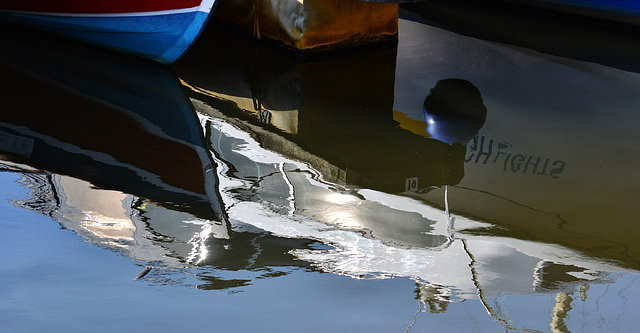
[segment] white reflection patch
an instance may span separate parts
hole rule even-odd
[[[200,232],[194,234],[187,244],[192,244],[192,249],[186,259],[188,263],[197,265],[206,259],[208,255],[208,251],[206,246],[206,242],[209,237],[213,234],[213,227],[211,223],[205,221],[196,220],[192,221],[185,221],[185,223],[199,224],[203,226]]]
[[[347,195],[335,192],[327,195],[324,198],[327,202],[337,204],[345,204],[354,202],[360,200],[355,197],[351,195]]]

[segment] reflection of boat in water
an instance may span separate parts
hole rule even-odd
[[[193,249],[208,236],[229,238],[229,229],[217,191],[216,166],[204,144],[200,125],[192,106],[183,94],[179,84],[173,73],[156,64],[113,56],[77,44],[43,40],[39,37],[25,34],[5,33],[2,37],[5,48],[0,55],[0,63],[4,76],[0,98],[4,111],[0,116],[0,153],[5,169],[32,172],[24,176],[25,186],[33,190],[32,199],[20,201],[19,206],[34,210],[53,218],[63,226],[98,244],[126,252],[136,260],[171,263],[177,252],[187,258]],[[153,247],[154,229],[173,228],[173,242]]]
[[[221,268],[222,273],[211,272],[199,275],[197,280],[193,282],[200,289],[218,289],[237,288],[251,284],[251,279],[272,274],[285,275],[288,267],[310,268],[310,264],[303,261],[296,261],[290,251],[294,249],[304,249],[318,242],[308,239],[279,238],[251,228],[242,228],[241,232],[230,234],[227,223],[195,217],[188,210],[180,211],[163,207],[144,198],[114,190],[99,189],[86,181],[63,175],[35,173],[24,173],[20,182],[30,193],[28,198],[13,200],[14,205],[51,217],[64,228],[72,231],[86,240],[131,258],[138,262],[151,265],[155,268],[145,279],[167,283],[173,280],[181,280],[187,271],[172,277],[169,272],[186,268],[203,267]],[[224,271],[255,270],[256,274],[243,274],[241,278],[234,278]],[[10,163],[0,161],[0,167],[16,168]]]
[[[638,269],[640,260],[640,248],[634,239],[635,217],[639,212],[633,201],[638,195],[637,186],[640,182],[631,165],[638,164],[638,150],[627,143],[635,141],[635,124],[639,123],[637,113],[631,111],[639,101],[636,89],[639,79],[636,74],[597,64],[544,55],[530,50],[468,38],[412,20],[401,20],[400,25],[406,43],[400,39],[394,109],[427,126],[422,108],[425,94],[444,78],[464,78],[478,88],[487,109],[487,118],[477,135],[467,143],[463,178],[460,183],[449,187],[450,210],[495,224],[494,230],[470,230],[469,234],[489,233],[561,245],[604,260],[617,261],[621,266]],[[436,205],[442,202],[442,191],[434,191],[420,197]],[[452,36],[465,44],[464,51],[451,42]],[[612,221],[616,227],[602,225],[602,221]],[[423,54],[435,54],[439,57],[424,57]],[[616,137],[605,133],[621,133]]]
[[[433,190],[435,186],[449,185],[450,208],[464,216],[495,224],[494,228],[472,231],[468,234],[503,233],[505,227],[517,238],[557,244],[608,260],[618,260],[622,266],[637,267],[640,253],[632,239],[622,240],[618,231],[604,230],[599,221],[616,216],[621,227],[628,228],[631,214],[622,202],[636,196],[630,186],[610,178],[605,171],[624,168],[626,164],[615,165],[613,156],[600,155],[589,159],[585,149],[600,147],[600,154],[606,154],[605,144],[625,150],[624,156],[637,156],[630,147],[610,138],[598,137],[590,129],[605,126],[627,126],[631,123],[613,124],[614,119],[628,116],[623,109],[611,111],[607,101],[628,102],[613,95],[622,93],[632,105],[635,98],[633,74],[612,70],[616,80],[630,83],[611,88],[604,77],[598,79],[599,65],[582,63],[576,68],[564,64],[570,60],[552,59],[512,47],[455,37],[468,42],[464,51],[449,41],[453,33],[403,18],[400,23],[402,30],[397,56],[371,52],[371,58],[362,58],[366,80],[376,82],[373,86],[352,82],[362,76],[355,65],[346,58],[336,61],[348,64],[344,79],[336,81],[333,70],[342,72],[343,67],[325,59],[297,63],[261,50],[256,54],[252,44],[239,44],[239,37],[231,43],[239,53],[229,57],[196,48],[175,67],[195,98],[204,100],[229,114],[227,120],[253,133],[264,147],[308,164],[320,172],[325,180],[341,185],[415,196],[434,205],[442,206],[443,191]],[[424,112],[425,95],[446,78],[462,78],[478,89],[487,110],[486,121],[480,117],[480,131],[464,147],[459,144],[450,145],[430,138]],[[575,82],[586,74],[603,89],[596,92]],[[223,33],[217,33],[212,24],[203,37],[224,45]],[[552,89],[534,84],[545,81],[542,76],[556,78]],[[278,71],[261,70],[262,56]],[[288,87],[291,94],[269,94],[277,88]],[[200,67],[204,55],[219,61]],[[581,122],[575,122],[577,109],[566,104],[580,106]],[[608,199],[620,190],[624,197],[616,201]],[[277,117],[287,117],[297,122],[274,122]],[[215,75],[207,75],[206,69],[221,68]],[[395,84],[393,99],[388,91],[390,81]],[[622,170],[627,180],[636,180],[627,170]],[[590,96],[590,103],[585,105],[583,96]],[[223,71],[234,67],[240,68],[230,73]],[[387,172],[375,173],[376,166]],[[354,99],[344,97],[353,91]],[[324,133],[313,132],[314,125]],[[296,126],[278,126],[285,123]]]
[[[369,104],[364,98],[353,106],[347,99],[325,98],[320,103],[327,112],[313,113],[312,102],[266,94],[273,89],[269,82],[280,82],[280,71],[263,80],[251,71],[260,66],[250,61],[239,67],[247,78],[235,73],[198,76],[198,49],[175,66],[185,85],[192,89],[197,110],[212,115],[208,125],[213,147],[221,159],[234,167],[221,176],[222,194],[230,203],[229,215],[233,221],[241,221],[284,237],[313,237],[336,247],[331,249],[302,249],[293,251],[298,257],[334,273],[353,277],[413,276],[432,299],[448,299],[452,301],[480,296],[486,300],[500,293],[526,295],[540,293],[584,292],[590,284],[608,281],[609,274],[637,269],[638,252],[630,236],[622,240],[618,232],[605,230],[599,222],[605,212],[615,218],[619,228],[634,228],[625,222],[635,215],[616,206],[603,193],[619,190],[626,191],[622,201],[637,198],[618,183],[600,184],[602,163],[585,163],[585,148],[580,146],[594,127],[617,123],[607,116],[593,111],[594,104],[584,108],[595,122],[569,120],[577,114],[556,113],[565,101],[580,101],[582,94],[573,96],[572,84],[561,79],[556,82],[555,92],[532,82],[543,82],[541,75],[555,78],[558,72],[572,76],[596,75],[596,83],[600,68],[623,82],[634,82],[634,77],[613,69],[611,73],[595,64],[564,65],[570,60],[548,59],[525,50],[480,41],[466,40],[469,49],[460,50],[450,32],[401,19],[400,45],[395,70],[393,107],[385,103]],[[340,158],[361,158],[361,164],[374,164],[386,157],[400,164],[406,156],[388,149],[389,146],[377,145],[377,154],[349,155],[340,145],[349,146],[351,135],[371,135],[358,130],[380,119],[394,118],[396,132],[402,129],[415,134],[403,136],[403,140],[423,140],[425,152],[431,147],[456,146],[430,139],[424,111],[425,97],[441,80],[461,78],[478,88],[487,111],[477,134],[464,147],[464,177],[438,183],[417,181],[415,187],[383,187],[384,182],[393,178],[388,174],[378,174],[377,184],[337,181],[330,169],[317,166],[337,165]],[[308,110],[317,124],[336,124],[331,130],[333,137],[319,149],[308,144],[301,124]],[[298,91],[313,84],[309,70],[285,71],[289,77],[298,77],[300,84],[283,85]],[[341,128],[340,118],[332,114],[333,110],[347,114],[351,108],[361,118],[350,122],[351,131]],[[335,82],[317,94],[328,97],[346,88]],[[582,205],[594,202],[585,198],[585,192],[595,198],[597,206],[606,208],[600,213]],[[298,122],[273,121],[294,109]],[[627,149],[629,146],[613,140],[603,140],[612,146]],[[518,92],[543,90],[537,96],[519,96]],[[231,82],[239,89],[231,90],[230,85],[216,84],[214,79]],[[255,55],[248,46],[245,53],[234,57],[235,62],[248,54]],[[435,163],[459,168],[455,163],[447,164],[434,155]],[[415,165],[406,164],[405,183]],[[335,162],[315,165],[313,158]],[[313,60],[297,68],[318,66]],[[359,112],[357,108],[365,105],[371,113]],[[235,63],[225,57],[224,69]],[[632,89],[623,90],[632,102]],[[449,185],[446,190],[433,189],[433,186]],[[407,48],[404,40],[421,47]],[[274,105],[294,105],[278,110]],[[329,65],[322,71],[335,74]],[[286,63],[272,61],[274,68]],[[216,111],[206,105],[213,105],[222,111]],[[302,97],[306,92],[291,95]]]
[[[261,142],[287,156],[303,160],[322,172],[327,181],[357,187],[378,189],[390,192],[402,192],[418,179],[420,183],[435,186],[458,183],[464,174],[462,168],[464,151],[461,145],[450,145],[428,138],[428,134],[415,134],[400,127],[392,112],[396,49],[387,47],[327,58],[299,59],[288,57],[243,36],[237,36],[213,20],[204,32],[201,41],[185,57],[175,64],[174,68],[195,99],[206,101],[224,110],[226,115],[219,114],[232,122],[234,118],[248,121],[255,135],[262,135]],[[211,48],[215,43],[228,46],[223,49]],[[335,75],[336,71],[342,73],[338,80]]]
[[[190,103],[183,94],[180,86],[171,72],[155,64],[132,62],[102,54],[75,44],[39,39],[29,40],[30,35],[4,33],[2,42],[7,46],[1,56],[5,79],[2,83],[2,104],[5,110],[0,117],[0,126],[4,152],[17,162],[26,162],[33,167],[86,180],[97,186],[131,193],[171,207],[189,206],[192,212],[216,220],[222,220],[223,211],[215,193],[215,177],[210,169],[216,169],[203,143],[199,123]]]
[[[559,245],[492,235],[469,235],[468,230],[490,229],[491,224],[457,214],[448,215],[439,207],[411,198],[362,189],[355,191],[323,180],[322,175],[304,163],[285,158],[277,153],[265,149],[247,133],[218,118],[202,116],[213,147],[219,158],[231,167],[220,174],[221,194],[227,205],[229,218],[235,225],[250,225],[279,238],[314,239],[327,245],[323,247],[313,246],[291,249],[292,253],[302,262],[308,262],[325,272],[362,279],[375,279],[397,277],[410,277],[416,281],[416,297],[428,312],[445,312],[450,304],[478,298],[489,315],[505,327],[511,329],[526,325],[509,319],[509,306],[504,304],[507,297],[559,294],[554,311],[561,313],[571,308],[572,294],[580,294],[581,299],[587,299],[589,288],[613,281],[612,273],[626,271],[620,267]],[[548,308],[548,304],[528,304],[531,313]],[[537,320],[545,321],[546,310]],[[200,105],[198,109],[206,113],[207,107]]]
[[[0,169],[22,173],[21,184],[30,191],[29,198],[13,200],[15,205],[47,216],[89,241],[155,267],[170,270],[201,266],[218,266],[226,271],[254,269],[261,274],[280,274],[277,266],[308,267],[307,263],[293,260],[290,249],[307,247],[315,241],[307,239],[280,239],[247,227],[236,235],[232,233],[218,192],[217,165],[205,143],[200,122],[176,77],[166,68],[151,63],[109,55],[75,43],[45,42],[35,35],[2,35],[5,45],[13,46],[0,52],[0,67],[8,79],[3,81],[0,100],[7,110],[0,118]],[[212,274],[203,274],[196,283],[201,289],[219,289],[241,287],[251,281]],[[155,269],[145,279],[164,280],[165,270]],[[47,45],[47,53],[37,52],[43,45]]]
[[[206,23],[216,0],[144,1],[111,0],[99,1],[84,1],[60,0],[56,1],[5,1],[0,6],[0,19],[21,24],[47,32],[62,35],[111,49],[147,58],[164,63],[171,63],[181,56],[195,40]],[[19,29],[14,26],[12,30]]]
[[[491,224],[457,214],[449,214],[440,208],[412,198],[364,189],[353,191],[325,182],[320,174],[303,163],[288,159],[260,147],[259,143],[224,121],[204,116],[211,130],[210,140],[221,159],[234,166],[234,171],[220,175],[222,196],[230,201],[228,212],[232,220],[250,224],[279,236],[319,239],[335,247],[328,249],[299,249],[294,252],[299,258],[309,261],[330,272],[358,277],[409,276],[450,294],[454,298],[474,298],[481,286],[483,293],[507,292],[521,294],[577,289],[584,283],[596,282],[607,272],[617,272],[625,269],[589,257],[560,245],[539,243],[534,241],[488,235],[469,235],[466,230],[489,228]],[[328,224],[339,228],[327,228]]]
[[[455,302],[479,297],[493,318],[502,318],[497,304],[509,295],[559,294],[555,301],[559,312],[568,307],[570,293],[587,294],[589,287],[618,278],[610,273],[633,271],[637,254],[630,236],[603,231],[593,219],[575,207],[586,201],[578,192],[585,190],[583,175],[592,175],[588,189],[604,189],[590,166],[579,168],[585,154],[576,141],[593,143],[583,131],[624,152],[636,148],[594,134],[590,123],[564,121],[571,116],[551,115],[555,101],[516,95],[509,87],[536,91],[547,87],[522,84],[512,72],[525,71],[527,79],[545,69],[571,74],[592,68],[588,65],[564,66],[504,46],[470,42],[473,54],[490,56],[471,58],[477,63],[447,63],[449,57],[464,57],[451,41],[456,37],[434,28],[405,26],[405,32],[431,37],[415,53],[406,53],[401,40],[394,98],[384,103],[386,111],[365,103],[373,112],[354,113],[361,117],[352,132],[336,126],[325,143],[348,143],[360,135],[368,139],[374,136],[357,127],[381,129],[396,118],[392,131],[400,143],[409,141],[408,146],[422,148],[442,169],[453,168],[455,177],[443,177],[435,167],[433,182],[419,180],[407,187],[406,177],[420,168],[412,164],[402,165],[403,178],[394,179],[392,172],[369,178],[370,183],[342,181],[329,171],[340,170],[350,172],[351,168],[331,168],[346,160],[357,145],[325,153],[335,146],[315,147],[309,143],[322,137],[306,136],[302,126],[277,128],[275,120],[279,111],[273,106],[265,112],[267,99],[243,96],[248,102],[261,101],[253,114],[237,107],[241,99],[219,98],[220,93],[194,83],[197,77],[182,77],[198,94],[216,97],[206,101],[223,109],[213,110],[202,101],[194,100],[207,146],[213,147],[218,168],[219,194],[235,233],[231,240],[210,239],[204,242],[206,221],[169,214],[161,207],[112,193],[118,209],[137,225],[143,225],[155,250],[166,248],[176,262],[195,262],[221,269],[213,273],[202,267],[197,278],[208,281],[207,289],[247,285],[252,277],[276,277],[283,272],[245,274],[241,279],[219,281],[218,273],[259,267],[262,272],[278,266],[308,267],[310,263],[324,271],[361,278],[410,277],[417,281],[416,297],[436,313]],[[444,78],[460,77],[476,86],[487,109],[487,118],[476,136],[464,147],[459,143],[452,145],[428,138],[423,108],[426,95]],[[363,154],[347,165],[367,165],[388,157],[391,162],[407,157],[389,149],[397,146],[380,145],[374,153]],[[317,114],[318,124],[338,123],[335,116],[350,109],[339,105],[348,99],[331,98],[322,102],[323,109],[340,111],[323,119]],[[52,179],[61,188],[89,188],[86,183]],[[604,72],[633,84],[634,77],[597,67]],[[617,227],[630,227],[625,222],[628,215],[612,216]],[[442,162],[448,154],[436,154],[428,149],[449,153],[456,146],[452,163]],[[192,249],[208,250],[209,256],[192,257]],[[385,187],[385,180],[401,180],[401,187]],[[595,205],[618,206],[597,196]],[[222,78],[250,87],[236,76],[226,77]],[[540,308],[549,309],[548,302],[535,309],[527,304],[526,314]],[[307,109],[295,107],[300,123]],[[607,182],[614,190],[624,192],[619,183]],[[632,89],[620,85],[617,92],[629,94]],[[548,311],[537,320],[548,324]],[[557,171],[555,161],[563,161],[565,168]],[[527,297],[525,302],[538,300],[550,297]],[[558,138],[557,133],[571,133],[575,136]],[[629,170],[622,166],[619,174],[628,175]],[[631,208],[622,214],[637,215]],[[74,208],[82,205],[65,200]],[[266,260],[262,253],[275,254]],[[445,185],[444,192],[433,187]],[[584,225],[584,233],[574,231]],[[243,266],[233,259],[241,257]],[[597,77],[601,71],[588,72]],[[550,160],[543,173],[546,157]]]

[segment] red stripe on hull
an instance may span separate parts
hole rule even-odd
[[[0,0],[0,10],[10,10],[32,12],[90,14],[123,13],[145,12],[191,8],[201,5],[202,0],[55,0]]]

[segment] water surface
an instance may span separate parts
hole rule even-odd
[[[193,329],[224,331],[380,331],[527,331],[532,332],[627,331],[637,326],[639,250],[637,242],[639,139],[637,135],[640,75],[632,68],[545,49],[506,44],[459,34],[444,26],[403,11],[398,44],[348,54],[301,59],[256,42],[214,21],[190,52],[171,69],[59,40],[49,41],[33,36],[2,35],[8,47],[0,56],[3,76],[0,127],[0,227],[4,236],[0,273],[0,326],[7,331],[170,331]],[[133,280],[145,266],[154,267],[146,276]]]

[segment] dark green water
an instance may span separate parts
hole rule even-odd
[[[58,40],[3,34],[6,49],[1,52],[0,181],[0,330],[9,332],[74,331],[161,331],[191,330],[249,332],[465,332],[598,332],[629,331],[638,326],[640,249],[638,242],[640,140],[640,76],[629,53],[619,52],[630,41],[615,34],[580,43],[580,53],[557,46],[563,35],[542,44],[534,35],[512,30],[512,45],[490,33],[474,37],[452,24],[447,30],[403,11],[398,45],[306,60],[284,55],[265,45],[256,44],[213,22],[186,56],[170,69]],[[146,276],[133,280],[146,265],[154,267]],[[478,24],[477,33],[490,26]]]

